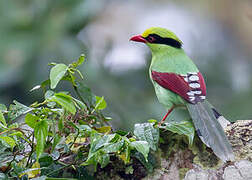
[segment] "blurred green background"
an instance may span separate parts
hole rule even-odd
[[[49,70],[47,64],[51,62],[61,62],[68,63],[77,58],[84,52],[87,56],[87,60],[81,70],[85,75],[85,81],[97,95],[104,96],[109,105],[105,113],[112,116],[114,126],[118,128],[130,128],[134,122],[143,122],[151,118],[160,119],[165,114],[165,110],[158,102],[148,76],[148,66],[150,62],[150,52],[144,45],[129,42],[129,38],[133,35],[141,33],[147,28],[154,26],[159,26],[167,28],[175,32],[183,41],[185,50],[198,66],[206,80],[208,97],[209,101],[217,107],[229,120],[234,121],[238,119],[251,119],[252,115],[252,70],[252,2],[248,0],[239,1],[233,0],[194,0],[190,1],[182,0],[162,0],[158,1],[152,0],[30,0],[9,0],[0,2],[0,103],[10,104],[15,99],[27,105],[41,98],[41,91],[28,92],[31,88],[48,78]]]

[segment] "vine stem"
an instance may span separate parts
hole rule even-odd
[[[79,135],[79,129],[77,129],[77,134],[74,139],[73,143],[70,145],[69,149],[71,149],[71,148],[74,144]]]

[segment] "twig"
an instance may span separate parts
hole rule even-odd
[[[31,145],[31,149],[27,162],[26,167],[28,167],[29,163],[30,160],[33,152],[34,146],[33,147],[34,137],[34,133],[33,133]]]

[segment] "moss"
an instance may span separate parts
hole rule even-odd
[[[185,175],[187,172],[188,171],[191,169],[187,168],[180,168],[179,171],[179,176],[180,180],[184,179]]]
[[[217,169],[221,164],[221,162],[216,156],[210,148],[209,148],[204,144],[202,142],[198,136],[196,136],[194,140],[194,143],[192,148],[191,148],[193,153],[195,156],[193,160],[193,164],[194,163],[201,166],[204,169],[209,169],[209,168],[213,169]]]

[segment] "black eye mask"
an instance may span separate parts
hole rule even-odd
[[[182,46],[182,44],[178,41],[174,39],[170,38],[164,38],[156,34],[150,34],[145,38],[149,43],[158,44],[163,44],[171,46],[177,48],[181,48]]]

